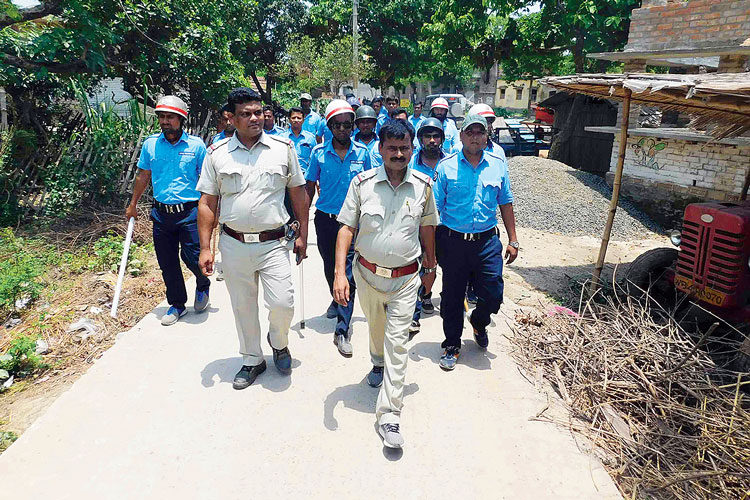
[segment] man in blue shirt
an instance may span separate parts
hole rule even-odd
[[[320,187],[320,193],[317,201],[314,220],[317,238],[317,245],[324,264],[324,271],[332,298],[335,266],[335,246],[339,228],[337,217],[346,197],[351,179],[360,173],[371,168],[371,159],[369,150],[363,144],[351,140],[351,132],[354,125],[355,112],[346,101],[335,99],[327,106],[325,116],[327,124],[333,135],[332,141],[317,145],[313,150],[306,176],[306,188],[311,204],[316,192],[316,182]],[[332,318],[334,310],[337,321],[334,334],[334,342],[342,356],[349,357],[353,354],[350,339],[350,326],[353,309],[355,285],[352,273],[352,265],[354,251],[352,246],[347,256],[346,274],[351,290],[351,299],[345,306],[332,302],[326,314]]]
[[[218,127],[219,132],[212,137],[207,146],[209,146],[217,142],[226,138],[230,138],[235,132],[235,128],[233,124],[228,120],[226,114],[228,111],[228,104],[225,104],[219,112]]]
[[[426,117],[422,115],[423,107],[423,103],[420,101],[414,103],[414,111],[413,116],[409,117],[409,121],[412,125],[417,132],[422,123],[426,118]]]
[[[374,131],[377,124],[377,115],[374,109],[368,105],[363,105],[358,108],[355,113],[355,127],[359,130],[353,135],[353,140],[365,145],[371,153],[372,152],[377,143],[377,137]]]
[[[302,108],[304,115],[304,120],[302,129],[315,135],[318,143],[322,142],[322,136],[319,132],[321,127],[321,123],[325,123],[319,114],[311,109],[312,97],[309,93],[302,93],[300,96],[300,107]]]
[[[202,140],[183,131],[183,127],[188,115],[187,105],[178,97],[166,96],[159,100],[155,109],[162,132],[148,137],[143,144],[138,164],[138,172],[131,201],[126,210],[126,217],[137,217],[137,203],[150,182],[153,186],[154,205],[151,212],[155,251],[166,287],[167,302],[171,305],[160,321],[166,326],[176,323],[186,312],[187,293],[180,265],[180,257],[196,277],[195,312],[205,311],[209,304],[209,280],[201,271],[199,265],[200,244],[197,227],[197,208],[200,197],[197,185],[206,151]]]
[[[441,148],[444,135],[441,122],[435,118],[429,118],[424,120],[421,127],[417,132],[417,136],[420,146],[411,158],[410,167],[429,176],[434,181],[437,177],[436,168],[441,159],[446,156]],[[420,287],[417,301],[410,329],[410,335],[416,335],[420,330],[421,326],[420,321],[422,313],[429,314],[434,314],[434,306],[431,301],[432,292],[426,293],[424,287]]]
[[[432,102],[430,110],[430,116],[439,119],[443,125],[444,135],[444,139],[442,147],[445,154],[450,154],[454,152],[460,143],[459,133],[454,121],[448,118],[449,105],[446,99],[438,97]]]
[[[263,128],[263,132],[270,135],[278,135],[282,134],[287,131],[283,128],[275,125],[274,109],[272,105],[266,105],[262,107],[263,111],[264,121]]]
[[[518,248],[507,163],[501,157],[486,151],[487,129],[485,117],[470,113],[463,122],[460,137],[464,149],[443,159],[438,165],[434,194],[441,221],[437,231],[438,261],[443,270],[443,284],[441,296],[441,314],[445,339],[442,345],[444,352],[438,365],[445,370],[453,370],[459,357],[463,325],[465,292],[470,273],[475,277],[474,288],[479,301],[469,320],[474,330],[474,339],[480,348],[485,349],[489,343],[486,328],[489,324],[491,314],[497,313],[503,300],[503,280],[502,276],[503,256],[497,228],[497,212],[498,206],[510,241],[505,255],[509,264],[516,259]]]
[[[299,107],[292,107],[289,111],[289,119],[290,125],[289,129],[280,135],[291,140],[295,147],[303,174],[307,172],[312,151],[317,144],[316,137],[312,134],[302,129],[304,118],[303,110]]]
[[[379,133],[380,129],[387,123],[395,117],[391,116],[398,106],[399,102],[398,98],[394,96],[389,96],[385,98],[385,106],[381,110],[380,114],[378,118],[378,123],[376,127],[376,133]],[[385,112],[382,112],[384,108]]]

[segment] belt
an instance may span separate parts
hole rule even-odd
[[[198,200],[175,204],[167,204],[159,202],[154,199],[153,205],[157,210],[164,213],[171,214],[181,213],[192,209],[193,208],[198,206]]]
[[[238,232],[232,229],[225,224],[222,224],[223,231],[231,237],[243,243],[258,243],[281,239],[281,238],[285,236],[286,231],[284,227],[279,228],[258,233],[244,233]]]
[[[489,238],[498,234],[497,226],[486,231],[478,233],[464,233],[452,230],[444,226],[445,228],[447,236],[454,238],[472,242],[477,241],[481,241]]]
[[[396,268],[387,268],[379,266],[368,261],[360,255],[358,260],[364,267],[379,276],[387,278],[396,278],[406,276],[415,273],[419,269],[419,265],[417,261],[402,267]]]
[[[333,219],[337,219],[338,215],[336,214],[331,214],[324,212],[320,210],[316,210],[316,215],[319,214],[322,216],[327,217]]]

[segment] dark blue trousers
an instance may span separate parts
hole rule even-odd
[[[502,276],[503,259],[502,254],[502,245],[497,234],[482,241],[468,241],[448,236],[445,226],[439,226],[436,233],[438,262],[442,269],[441,313],[445,338],[442,347],[460,347],[464,315],[464,299],[470,272],[474,275],[474,289],[478,299],[477,305],[471,316],[471,325],[479,331],[484,331],[490,323],[490,315],[498,312],[503,299],[504,282]]]
[[[335,248],[339,225],[337,220],[320,211],[316,211],[314,222],[316,230],[318,250],[323,261],[325,275],[331,295],[333,296],[333,286],[335,267]],[[349,282],[350,290],[350,299],[346,307],[337,304],[337,322],[334,334],[343,334],[347,336],[353,313],[356,287],[353,277],[352,268],[354,253],[353,243],[347,254],[346,267],[346,276]]]
[[[150,215],[153,222],[153,237],[156,254],[166,288],[167,301],[172,306],[184,308],[187,300],[187,294],[180,264],[180,256],[185,264],[196,277],[196,290],[201,291],[208,291],[210,284],[209,279],[202,274],[199,265],[200,244],[197,227],[197,206],[190,210],[181,213],[171,214],[164,213],[153,208]]]
[[[413,321],[418,321],[421,317],[423,306],[423,299],[431,298],[432,294],[431,291],[429,294],[425,294],[425,289],[424,285],[420,285],[418,292],[418,296],[413,317]],[[420,269],[420,279],[424,274],[423,269]]]

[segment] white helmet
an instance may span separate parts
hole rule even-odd
[[[346,113],[350,113],[354,119],[355,113],[352,107],[347,101],[340,99],[333,99],[327,106],[325,112],[325,117],[326,123],[335,116]]]
[[[155,112],[167,112],[176,114],[186,119],[188,118],[188,106],[183,100],[176,96],[170,95],[160,98],[156,106]]]
[[[437,97],[431,104],[430,111],[431,111],[436,108],[438,108],[448,110],[450,109],[449,105],[446,99],[441,97]]]
[[[496,118],[495,112],[489,105],[482,103],[478,103],[471,107],[468,114],[477,114],[486,118]]]

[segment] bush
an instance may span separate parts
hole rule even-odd
[[[42,285],[38,278],[46,269],[46,264],[43,259],[38,258],[27,250],[27,245],[23,239],[16,237],[10,228],[6,228],[0,231],[0,313],[6,314],[15,309],[16,302],[20,299],[36,300],[42,289]]]
[[[0,355],[0,369],[5,370],[11,374],[21,378],[32,374],[34,372],[46,368],[40,355],[36,354],[36,340],[24,335],[21,335],[11,341],[10,346],[6,354]]]
[[[89,268],[93,270],[102,270],[117,271],[121,259],[124,246],[124,238],[113,231],[110,230],[107,234],[95,242],[93,251],[94,255],[93,259],[89,262]],[[142,251],[135,242],[131,242],[128,258],[128,270],[131,274],[136,275],[141,273],[144,264],[143,260],[136,258],[136,253]]]

